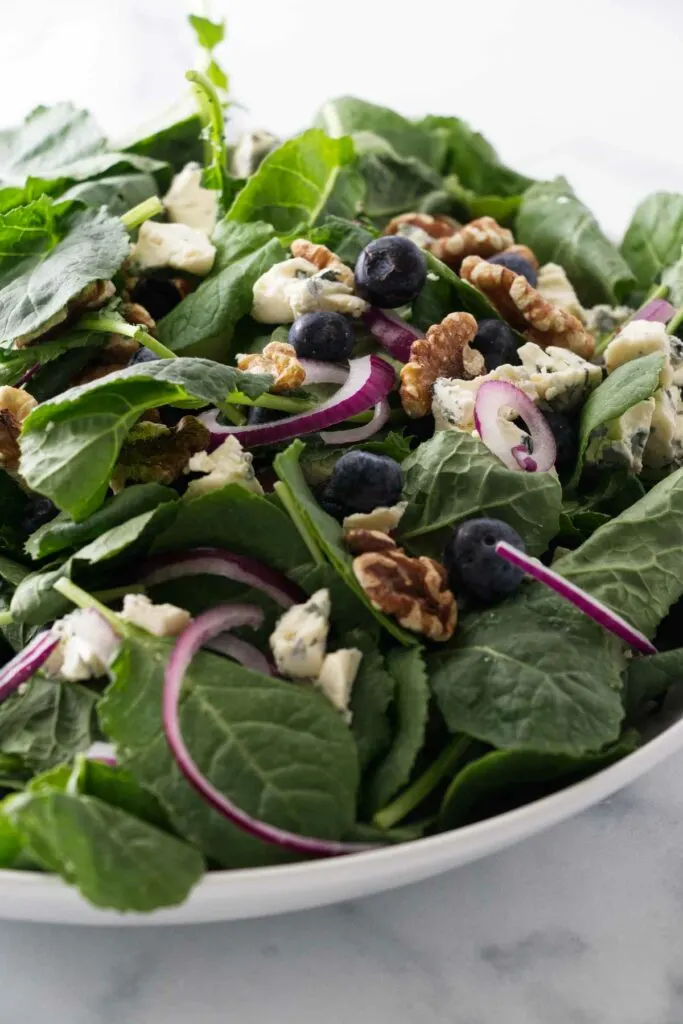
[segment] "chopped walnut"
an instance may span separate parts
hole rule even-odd
[[[448,237],[437,239],[429,246],[430,251],[438,258],[454,269],[458,269],[467,255],[475,255],[487,258],[509,249],[514,243],[514,238],[511,232],[497,223],[492,217],[484,216],[469,222]]]
[[[543,348],[555,346],[569,349],[585,359],[590,359],[594,350],[594,339],[577,317],[551,304],[522,276],[503,266],[492,264],[476,256],[469,256],[463,263],[460,276],[486,295],[502,316],[514,327],[524,332],[525,336]]]
[[[38,403],[29,393],[20,389],[3,385],[0,389],[0,463],[7,471],[14,472],[18,468],[20,456],[18,438],[23,422]]]
[[[344,544],[351,553],[358,555],[370,552],[382,552],[392,550],[397,548],[396,542],[384,531],[365,529],[350,529],[344,536]]]
[[[135,326],[142,326],[150,333],[154,334],[156,330],[156,323],[145,307],[139,303],[135,302],[128,302],[123,304],[122,309],[122,313],[125,320],[129,323]]]
[[[116,289],[112,281],[100,279],[90,283],[68,303],[69,313],[75,312],[92,311],[102,308],[116,294]]]
[[[338,280],[352,289],[356,286],[353,271],[341,261],[337,255],[323,245],[317,245],[304,239],[297,239],[291,243],[290,248],[293,256],[305,259],[314,265],[319,271],[326,270],[335,272]]]
[[[446,572],[440,564],[428,557],[411,557],[393,543],[386,535],[371,531],[354,531],[346,537],[346,543],[352,550],[363,549],[353,560],[353,573],[375,608],[395,617],[401,626],[437,642],[446,642],[453,634],[457,621],[457,604],[448,586]]]
[[[237,356],[237,367],[244,372],[269,374],[275,378],[270,390],[275,393],[294,388],[303,384],[306,374],[304,368],[298,360],[293,346],[283,342],[270,342],[264,348],[262,354],[241,354]]]
[[[471,379],[486,372],[484,357],[478,351],[471,349],[470,343],[476,335],[478,327],[477,322],[468,312],[449,313],[442,322],[429,328],[424,339],[417,339],[412,343],[410,359],[402,368],[400,395],[403,408],[410,417],[415,418],[425,416],[430,412],[432,387],[439,377]]]
[[[451,237],[460,227],[457,221],[445,215],[433,215],[417,212],[409,212],[392,218],[384,229],[384,235],[404,234],[415,240],[423,235],[428,236],[425,240],[425,245],[429,244],[430,240]]]

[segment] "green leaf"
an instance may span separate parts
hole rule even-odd
[[[391,741],[391,729],[388,712],[394,696],[395,681],[387,669],[383,655],[377,647],[374,638],[357,630],[343,637],[343,647],[356,647],[364,653],[352,690],[350,708],[352,714],[351,731],[357,746],[361,771],[365,771],[378,757],[385,753]],[[336,606],[332,602],[333,616],[336,622]]]
[[[323,588],[329,589],[332,610],[332,632],[340,641],[354,631],[359,631],[366,637],[371,636],[377,643],[379,639],[379,624],[373,614],[357,591],[350,588],[347,582],[328,564],[312,564],[308,563],[291,572],[289,576],[310,596]]]
[[[89,797],[93,797],[166,831],[170,829],[168,818],[155,796],[140,787],[131,774],[117,765],[113,766],[81,755],[77,759],[76,768],[68,770],[69,779],[77,792]]]
[[[219,204],[223,213],[227,210],[235,194],[235,182],[228,170],[227,146],[225,139],[225,130],[223,106],[216,90],[215,74],[211,77],[192,70],[186,73],[186,78],[191,82],[203,124],[208,151],[202,176],[202,185],[219,193]]]
[[[624,699],[627,721],[634,722],[642,720],[657,702],[667,695],[672,688],[680,686],[683,681],[683,648],[676,648],[648,656],[636,657],[629,661],[624,682]]]
[[[348,729],[324,696],[312,689],[257,674],[213,654],[199,652],[186,674],[180,713],[184,738],[197,764],[213,785],[244,810],[267,822],[304,834],[339,839],[354,823],[358,767],[355,745]],[[242,867],[282,860],[282,851],[250,837],[215,813],[186,782],[170,753],[161,724],[161,692],[165,666],[172,644],[136,633],[125,642],[111,669],[114,680],[100,703],[100,718],[107,735],[115,742],[124,765],[144,788],[157,796],[178,831],[196,843],[210,858],[227,867]]]
[[[636,283],[629,267],[615,246],[605,237],[591,212],[577,199],[565,178],[558,178],[551,182],[540,182],[531,186],[525,194],[517,219],[515,234],[517,241],[526,244],[533,249],[541,263],[554,262],[564,267],[581,301],[588,306],[605,302],[612,304],[622,303],[633,289]]]
[[[1,471],[0,476],[0,550],[9,552],[13,554],[21,551],[26,532],[24,524],[29,504],[29,498],[19,485],[6,471]]]
[[[231,392],[241,391],[254,399],[269,387],[270,377],[244,374],[232,367],[223,366],[204,359],[179,358],[133,365],[99,380],[73,388],[54,399],[38,405],[24,423],[20,441],[22,477],[32,489],[47,496],[61,509],[79,522],[100,507],[125,437],[144,411],[165,404],[198,400],[197,404],[221,404]]]
[[[46,791],[14,799],[8,814],[11,821],[26,844],[29,854],[47,870],[57,873],[95,906],[123,911],[145,912],[182,903],[204,872],[204,862],[198,850],[119,809],[92,797]]]
[[[25,545],[26,552],[34,559],[41,559],[67,549],[74,548],[93,540],[113,527],[120,525],[133,517],[156,508],[161,503],[176,500],[178,496],[173,490],[155,483],[130,486],[108,499],[100,509],[85,520],[77,523],[63,513],[42,526],[29,537]]]
[[[557,571],[610,607],[647,635],[651,635],[672,604],[683,594],[683,469],[679,469],[659,483],[634,505],[596,531],[579,549],[564,556],[554,564]]]
[[[427,260],[428,278],[419,295],[413,304],[411,322],[421,329],[426,330],[432,325],[439,322],[449,313],[455,311],[465,311],[470,313],[477,319],[500,319],[499,313],[489,302],[485,296],[430,253],[424,253]]]
[[[661,274],[661,281],[668,289],[667,299],[675,306],[679,307],[683,306],[683,248],[677,259]]]
[[[244,222],[259,220],[271,223],[279,234],[288,234],[312,226],[323,213],[342,169],[354,160],[354,146],[349,138],[331,139],[318,129],[311,129],[284,143],[266,156],[256,173],[250,177],[229,210],[228,220]],[[349,210],[348,214],[352,216],[356,210]]]
[[[157,533],[152,549],[154,554],[200,546],[219,547],[238,554],[247,554],[262,561],[271,568],[286,572],[308,561],[308,551],[290,518],[273,501],[252,492],[238,484],[227,484],[223,488],[192,498],[185,498],[176,505],[176,516],[172,524]]]
[[[371,230],[357,222],[334,216],[327,216],[319,225],[309,230],[305,237],[316,244],[321,244],[326,246],[338,256],[340,260],[350,265],[354,266],[363,248],[377,236],[377,232]]]
[[[576,466],[570,486],[576,486],[581,474],[585,453],[592,433],[607,423],[621,416],[631,407],[653,395],[659,386],[661,370],[664,364],[664,355],[653,353],[635,359],[616,368],[589,396],[581,410],[579,428],[579,448]]]
[[[23,849],[23,841],[21,836],[10,820],[6,812],[4,800],[0,804],[0,867],[5,868],[15,867]]]
[[[420,128],[427,131],[440,140],[445,152],[445,159],[440,169],[444,175],[455,174],[465,188],[470,189],[478,195],[492,197],[517,197],[533,184],[533,180],[503,165],[494,148],[482,135],[473,131],[467,123],[456,117],[445,117],[429,115],[418,123]],[[474,215],[481,216],[481,212]]]
[[[64,318],[66,304],[94,280],[111,278],[118,270],[129,250],[129,237],[120,220],[109,215],[106,210],[77,212],[69,221],[69,229],[59,242],[46,252],[34,254],[0,275],[0,339],[7,341],[34,335],[55,318]]]
[[[373,607],[354,575],[351,557],[343,545],[341,526],[319,506],[307,484],[299,463],[300,457],[305,447],[302,441],[297,440],[274,458],[273,466],[281,482],[287,489],[278,491],[279,496],[287,500],[288,512],[294,510],[299,520],[299,527],[304,533],[310,547],[321,549],[337,574],[341,577],[347,587],[355,593],[381,625],[400,643],[410,646],[417,642],[417,637],[400,628],[397,623]]]
[[[95,709],[96,695],[84,687],[71,683],[60,683],[34,675],[23,693],[16,692],[0,705],[0,752],[20,756],[25,764],[35,771],[41,771],[71,759],[76,753],[87,749],[96,737]]]
[[[404,495],[409,504],[399,527],[400,541],[416,552],[440,558],[451,528],[463,520],[487,516],[503,520],[521,535],[530,553],[541,554],[558,530],[562,496],[561,487],[556,476],[550,473],[524,473],[510,470],[478,439],[462,431],[450,430],[438,432],[412,452],[402,464],[405,476]]]
[[[416,208],[421,197],[441,187],[441,178],[436,172],[413,156],[400,156],[387,140],[370,132],[359,132],[352,136],[357,155],[357,168],[365,184],[364,212],[380,227],[397,214]]]
[[[633,752],[639,746],[637,733],[627,733],[616,743],[599,752],[578,757],[521,750],[492,751],[473,761],[460,770],[449,786],[442,804],[439,824],[443,830],[454,828],[497,815],[555,792],[592,775]]]
[[[422,652],[418,647],[411,650],[392,650],[387,658],[387,668],[395,683],[394,700],[394,710],[395,726],[390,748],[370,779],[365,796],[366,805],[371,813],[384,806],[409,781],[416,759],[424,744],[427,723],[430,692]]]
[[[427,658],[430,685],[450,732],[462,732],[498,748],[531,750],[543,753],[561,753],[577,756],[600,749],[617,738],[623,715],[620,693],[621,658],[616,640],[587,617],[538,583],[524,585],[514,597],[495,607],[467,615],[459,625],[453,642]]]
[[[64,232],[63,223],[68,212],[73,212],[72,204],[67,202],[55,203],[44,195],[36,200],[0,213],[0,269],[4,269],[35,254],[45,253],[59,242]]]
[[[37,363],[44,365],[57,359],[67,352],[83,348],[97,348],[107,343],[109,337],[98,332],[74,329],[66,332],[57,338],[24,348],[0,348],[0,373],[7,370],[21,374]],[[31,379],[31,393],[33,393],[33,379]]]
[[[168,116],[145,126],[120,144],[122,150],[169,164],[174,171],[178,172],[189,162],[202,163],[204,156],[201,119],[194,111],[190,112],[184,108],[176,112],[175,120],[169,120]]]
[[[225,22],[212,22],[210,19],[193,14],[189,14],[188,20],[195,32],[200,46],[209,51],[213,50],[216,46],[223,42],[225,37]]]
[[[0,555],[0,579],[8,583],[12,586],[18,586],[30,571],[24,566],[5,556]]]
[[[390,109],[348,96],[328,101],[318,112],[314,124],[334,138],[360,132],[372,133],[386,140],[399,156],[418,159],[431,168],[438,169],[443,157],[443,144],[432,132],[421,125],[410,121]]]
[[[33,111],[20,126],[0,131],[0,186],[23,186],[28,178],[37,179],[32,187],[34,192],[48,192],[61,191],[72,181],[83,181],[116,171],[128,169],[150,172],[163,170],[163,163],[148,157],[108,151],[106,140],[89,112],[77,109],[68,103],[61,103],[51,107],[40,106]]]
[[[239,237],[239,245],[253,244],[254,248],[247,248],[237,256],[233,247],[225,244],[223,253],[219,242],[218,255],[219,269],[205,279],[196,291],[190,294],[159,323],[159,339],[171,350],[193,356],[213,357],[227,362],[231,351],[231,341],[238,321],[250,312],[253,301],[253,287],[257,279],[274,264],[286,258],[286,254],[280,244],[274,237],[264,243],[264,226],[259,224],[244,225]],[[246,234],[252,240],[247,244]]]
[[[112,216],[120,216],[145,200],[157,194],[158,184],[150,173],[135,173],[109,176],[90,181],[76,183],[60,196],[60,200],[73,200],[83,202],[88,206],[98,208],[105,205]]]
[[[631,269],[640,288],[649,289],[660,273],[679,259],[683,242],[683,195],[678,193],[658,192],[647,196],[637,207],[621,244],[621,253]]]

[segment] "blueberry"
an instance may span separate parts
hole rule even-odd
[[[574,468],[578,455],[578,429],[577,422],[572,420],[564,414],[552,411],[544,411],[543,414],[553,434],[556,444],[556,455],[555,466],[558,471],[572,469]]]
[[[159,360],[159,357],[154,352],[142,345],[133,355],[130,359],[128,365],[136,365],[142,363]]]
[[[503,252],[491,258],[487,261],[493,264],[504,266],[516,273],[525,277],[530,284],[535,287],[537,283],[537,275],[536,271],[528,260],[516,253],[511,253]]]
[[[57,517],[58,509],[49,499],[42,497],[36,497],[27,505],[22,523],[22,527],[25,533],[30,534],[46,523]]]
[[[503,540],[524,552],[525,546],[517,532],[504,522],[494,519],[482,518],[465,521],[455,528],[444,552],[444,565],[447,571],[451,588],[454,592],[471,598],[483,604],[492,604],[514,593],[521,583],[524,576],[523,571],[505,561],[495,551],[496,542]]]
[[[471,345],[484,356],[487,370],[490,371],[504,364],[515,365],[521,365],[521,360],[518,354],[516,336],[507,323],[497,319],[484,319],[479,322],[477,334]]]
[[[353,450],[343,454],[336,464],[327,485],[324,499],[330,504],[342,506],[349,514],[355,512],[369,513],[378,506],[392,506],[400,500],[403,484],[403,474],[399,463],[389,457],[359,450]]]
[[[341,523],[348,513],[346,507],[329,497],[328,488],[324,488],[318,497],[319,503],[323,510]]]
[[[349,359],[355,339],[352,323],[342,314],[335,312],[318,311],[303,314],[294,321],[289,331],[288,342],[295,347],[298,357],[326,361],[337,362]]]
[[[378,238],[369,243],[360,253],[355,268],[356,293],[371,304],[384,308],[395,308],[411,302],[420,292],[426,280],[427,268],[426,260],[420,249],[407,237],[397,235]]]
[[[248,425],[255,425],[272,422],[284,418],[293,414],[277,410],[254,406],[249,408],[248,417]]]

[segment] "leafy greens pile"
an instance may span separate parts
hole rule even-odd
[[[457,117],[407,118],[352,97],[326,102],[307,131],[264,152],[252,137],[250,172],[224,137],[227,79],[213,57],[223,26],[192,18],[208,57],[207,74],[190,73],[200,112],[114,151],[89,114],[66,104],[36,109],[21,126],[0,132],[0,489],[0,615],[3,663],[72,608],[64,580],[95,607],[120,608],[123,595],[141,590],[139,566],[199,548],[217,548],[258,560],[309,595],[327,587],[332,603],[330,647],[359,649],[363,656],[351,695],[349,725],[317,688],[255,671],[208,649],[195,656],[184,681],[180,713],[185,741],[205,778],[253,817],[306,836],[371,843],[394,843],[465,825],[538,798],[596,772],[634,749],[647,716],[680,679],[683,578],[683,471],[675,456],[648,474],[608,456],[590,461],[591,443],[659,390],[666,357],[646,352],[607,377],[575,411],[576,455],[566,473],[510,471],[473,432],[408,420],[394,391],[387,424],[356,448],[389,456],[402,465],[406,506],[397,539],[410,555],[439,559],[455,525],[489,516],[513,526],[529,550],[654,639],[660,654],[633,659],[610,633],[534,581],[494,608],[462,603],[454,637],[440,646],[406,630],[371,604],[355,577],[339,523],[319,504],[320,491],[346,447],[319,437],[254,448],[254,466],[266,493],[232,481],[199,494],[186,492],[188,454],[171,470],[181,425],[214,407],[226,423],[242,424],[254,405],[287,415],[313,407],[331,395],[326,384],[277,391],[269,374],[236,369],[236,353],[259,353],[269,341],[285,341],[287,328],[251,318],[254,284],[287,256],[294,237],[325,245],[350,267],[391,218],[411,211],[463,221],[492,216],[545,263],[563,266],[582,306],[637,307],[654,293],[683,307],[683,196],[657,193],[640,204],[620,247],[613,245],[564,179],[537,183],[505,166],[487,141]],[[182,902],[206,870],[278,864],[292,855],[241,830],[213,810],[184,779],[160,722],[163,679],[174,642],[118,619],[121,642],[106,672],[75,683],[37,672],[0,704],[0,867],[57,872],[97,906],[141,912]],[[165,213],[159,197],[192,159],[203,164],[203,185],[216,196],[213,267],[203,278],[175,269],[137,271],[129,251],[139,226]],[[263,610],[263,627],[243,636],[269,655],[268,639],[282,610],[266,593],[221,576],[202,574],[146,586],[154,602],[171,602],[196,615],[220,603],[248,601]],[[403,317],[421,331],[455,311],[498,319],[488,299],[430,253],[426,283]],[[6,401],[8,387],[34,397],[33,410],[19,420]],[[356,324],[356,357],[382,352],[371,332]],[[146,322],[138,309],[175,289],[173,302]],[[115,745],[116,759],[105,763],[87,753],[99,740]],[[612,338],[617,319],[597,336],[599,351]],[[129,361],[141,344],[161,358]],[[667,328],[675,350],[680,316],[674,313]]]

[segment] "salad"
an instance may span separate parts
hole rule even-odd
[[[609,240],[565,179],[534,181],[502,164],[491,145],[456,116],[415,120],[354,98],[327,101],[309,129],[286,141],[258,131],[226,143],[227,79],[212,55],[223,25],[191,19],[208,54],[206,72],[187,72],[199,111],[117,149],[104,138],[90,115],[67,104],[37,108],[22,125],[0,132],[0,624],[0,868],[55,872],[97,906],[138,912],[181,903],[205,872],[356,853],[464,826],[568,786],[635,750],[648,719],[683,673],[683,331],[683,195],[655,193],[640,204],[619,247]]]

